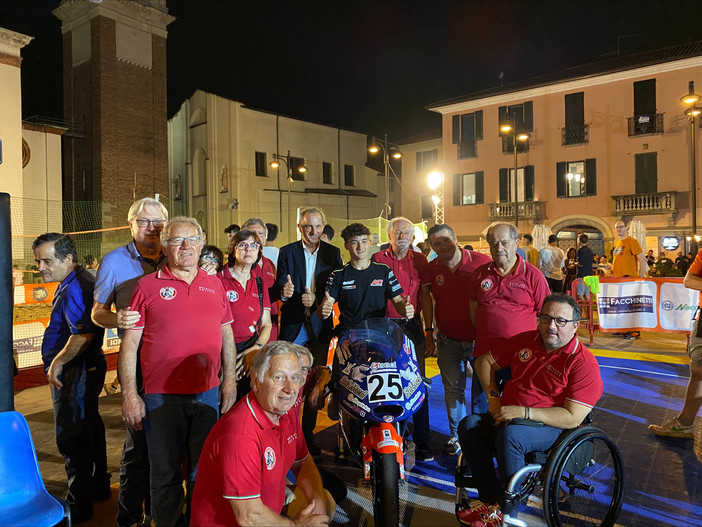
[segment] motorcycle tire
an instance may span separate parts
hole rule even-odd
[[[400,477],[399,468],[395,453],[379,453],[374,451],[372,455],[373,459],[373,474],[372,480],[374,521],[376,527],[399,527],[399,481]]]

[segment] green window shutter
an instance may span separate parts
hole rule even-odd
[[[460,174],[453,174],[453,206],[461,206],[461,195]]]
[[[533,101],[528,101],[523,104],[523,117],[524,131],[533,132]]]
[[[475,140],[483,140],[483,114],[482,110],[478,110],[480,111],[475,112]]]
[[[507,202],[509,194],[509,182],[508,178],[509,174],[509,170],[506,168],[499,168],[499,196],[500,202]]]
[[[452,118],[452,144],[458,144],[460,141],[460,116],[455,114]]]
[[[484,203],[484,171],[476,171],[475,176],[475,203],[480,204]]]
[[[508,122],[508,115],[507,106],[502,106],[498,108],[498,132],[500,136],[504,135],[502,131],[500,130],[500,126]]]
[[[657,152],[651,152],[649,153],[635,154],[636,171],[635,178],[635,191],[637,194],[648,193],[657,193]]]
[[[557,178],[557,197],[562,198],[567,197],[566,188],[566,174],[565,176],[566,168],[566,162],[557,162],[556,166]]]
[[[592,196],[596,195],[596,158],[585,159],[585,192],[587,196]]]
[[[530,202],[534,200],[534,165],[528,165],[524,167],[524,183],[525,187],[524,191],[525,201]]]

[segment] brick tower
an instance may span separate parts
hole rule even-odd
[[[124,226],[127,209],[135,198],[160,194],[162,201],[167,202],[168,185],[166,51],[167,25],[175,19],[167,13],[166,0],[64,0],[52,13],[62,21],[64,88],[64,117],[76,132],[65,138],[63,148],[63,201],[92,201],[98,203],[98,214],[104,227]],[[95,228],[94,219],[90,224],[78,215],[63,228]]]

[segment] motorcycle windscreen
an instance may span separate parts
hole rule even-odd
[[[339,396],[341,405],[348,413],[362,419],[377,422],[392,422],[406,419],[418,410],[426,396],[425,389],[419,369],[413,344],[396,324],[388,319],[370,319],[340,338],[336,351],[340,369]]]

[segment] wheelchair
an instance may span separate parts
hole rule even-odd
[[[544,518],[548,527],[591,527],[595,525],[609,527],[615,524],[622,507],[625,479],[622,456],[613,440],[600,429],[592,425],[590,414],[584,423],[576,428],[563,431],[551,448],[544,452],[531,452],[525,455],[526,465],[516,472],[509,482],[505,494],[505,506],[503,512],[502,526],[529,527],[526,522],[516,517],[517,507],[528,503],[531,495],[534,503],[541,497]],[[456,512],[469,506],[471,499],[468,495],[468,488],[475,488],[462,451],[455,469],[456,496],[455,500]]]

